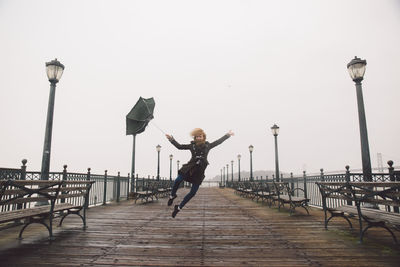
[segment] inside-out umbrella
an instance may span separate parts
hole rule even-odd
[[[135,164],[135,149],[136,135],[144,132],[146,127],[150,121],[154,118],[153,114],[155,105],[155,102],[153,98],[147,98],[147,99],[140,97],[139,99],[131,110],[126,116],[126,135],[133,135],[133,150],[132,155],[131,176],[132,180],[131,185],[131,191],[134,192],[134,186]]]
[[[135,135],[143,132],[150,121],[150,120],[154,118],[153,114],[155,105],[155,102],[153,98],[147,98],[147,99],[140,97],[139,99],[131,110],[126,116],[126,135]]]

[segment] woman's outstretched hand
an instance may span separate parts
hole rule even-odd
[[[168,140],[172,140],[173,138],[171,135],[167,134],[166,135],[166,136]]]
[[[231,130],[229,130],[228,135],[233,136],[234,134],[235,133]]]

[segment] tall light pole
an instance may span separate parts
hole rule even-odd
[[[249,146],[250,158],[250,181],[253,181],[253,174],[252,159],[252,153],[254,149],[253,145],[251,145]]]
[[[172,163],[173,155],[171,154],[169,155],[170,163],[170,181],[172,181]]]
[[[241,177],[240,174],[240,165],[241,155],[239,154],[237,155],[238,161],[238,180],[239,182]]]
[[[48,106],[46,123],[44,144],[42,157],[41,176],[40,180],[48,180],[49,178],[50,161],[51,147],[52,133],[55,96],[56,85],[60,80],[64,70],[65,66],[61,63],[56,59],[46,63],[46,70],[48,79],[50,82],[50,90]]]
[[[226,181],[228,184],[229,180],[229,164],[226,164],[226,168],[227,172]]]
[[[368,138],[365,113],[361,80],[362,82],[366,67],[367,61],[359,58],[355,57],[351,62],[347,64],[347,68],[350,75],[356,86],[357,100],[358,105],[359,125],[361,144],[362,163],[363,175],[363,181],[372,181],[372,176],[370,156]]]
[[[223,185],[222,181],[223,183],[223,171],[221,168],[220,173],[221,171],[220,182],[221,187]]]
[[[234,161],[232,159],[231,161],[231,180],[233,183],[233,165]]]
[[[225,165],[223,168],[223,184],[225,187]]]
[[[276,181],[278,182],[280,181],[279,174],[279,165],[278,154],[278,150],[277,137],[279,133],[279,128],[275,123],[271,128],[271,130],[275,140],[275,171]]]
[[[159,145],[156,146],[156,150],[158,153],[158,157],[157,172],[157,180],[160,180],[160,154],[161,146]]]

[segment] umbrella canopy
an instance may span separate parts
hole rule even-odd
[[[150,120],[154,118],[153,115],[155,104],[154,99],[150,98],[146,99],[141,97],[139,99],[131,110],[126,116],[126,135],[135,135],[143,132],[148,124]]]

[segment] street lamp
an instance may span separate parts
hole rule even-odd
[[[229,180],[229,164],[226,164],[226,168],[227,172],[226,181],[228,184]]]
[[[172,181],[172,163],[173,155],[171,154],[169,155],[170,163],[170,181]]]
[[[161,179],[160,178],[160,154],[161,146],[159,145],[156,146],[156,150],[158,153],[158,158],[157,173],[157,180]]]
[[[239,182],[241,177],[240,176],[240,163],[241,155],[239,154],[237,155],[238,161],[238,180]]]
[[[233,165],[234,161],[232,159],[231,161],[231,180],[233,183]]]
[[[276,181],[279,182],[279,169],[278,152],[277,137],[279,133],[279,128],[275,123],[271,128],[271,130],[275,140],[275,171]]]
[[[223,184],[225,187],[225,165],[223,168]]]
[[[252,153],[254,149],[253,145],[251,145],[249,146],[250,158],[250,181],[253,181],[253,175],[252,160]]]
[[[52,133],[53,119],[55,98],[55,94],[56,84],[60,80],[64,70],[65,66],[56,59],[46,63],[46,70],[48,79],[50,82],[50,90],[48,106],[46,123],[44,144],[42,158],[41,175],[40,179],[45,180],[49,180],[50,159],[51,145]]]
[[[363,181],[372,181],[371,166],[369,147],[366,120],[363,98],[361,80],[362,82],[366,67],[366,60],[362,60],[359,58],[355,57],[351,62],[347,64],[347,68],[350,75],[352,79],[356,85],[357,101],[358,105],[359,125],[360,132],[362,160],[363,176]]]

